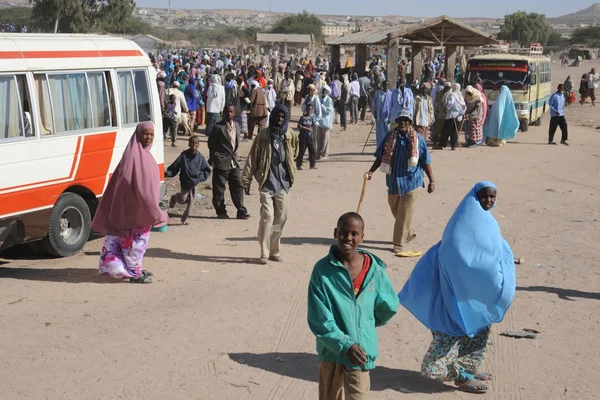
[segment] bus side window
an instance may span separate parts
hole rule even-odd
[[[530,64],[530,84],[532,85],[536,85],[537,83],[537,78],[536,65],[534,64]]]
[[[121,103],[121,114],[123,125],[135,124],[139,122],[148,121],[152,120],[147,76],[146,71],[141,70],[118,71],[119,88],[119,92]]]
[[[115,101],[115,97],[112,77],[108,70],[105,74],[105,80],[107,85],[110,110],[110,114],[112,117],[112,126],[115,127],[117,126],[116,108]]]
[[[48,84],[52,109],[54,117],[54,123],[57,133],[65,133],[73,131],[89,129],[93,128],[93,116],[88,87],[85,73],[71,73],[69,74],[55,74],[47,75]]]
[[[40,118],[41,124],[40,129],[43,136],[55,134],[54,127],[54,121],[49,89],[46,75],[34,75],[35,89],[35,94],[37,98],[40,109]]]
[[[147,74],[145,70],[137,70],[133,71],[137,102],[139,120],[138,122],[148,121],[152,120],[151,112],[150,99],[148,87],[148,83]]]
[[[25,75],[12,75],[0,76],[0,140],[29,137],[35,136],[34,135],[27,83]]]
[[[88,83],[90,90],[92,106],[93,120],[95,128],[111,126],[111,115],[108,94],[105,79],[105,74],[102,72],[88,72],[87,75]]]

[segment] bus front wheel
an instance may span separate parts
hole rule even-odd
[[[527,120],[519,120],[519,130],[523,132],[527,132],[529,128],[529,121]]]
[[[85,200],[79,195],[74,193],[66,192],[60,196],[54,206],[49,219],[48,235],[44,240],[44,247],[51,255],[59,257],[69,257],[79,252],[87,242],[90,234],[91,218],[90,210]]]

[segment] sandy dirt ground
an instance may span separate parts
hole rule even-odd
[[[249,221],[216,220],[208,199],[200,199],[189,226],[179,226],[179,208],[174,211],[173,225],[165,234],[153,233],[144,266],[156,275],[151,286],[116,282],[98,276],[97,269],[101,238],[90,242],[82,253],[69,259],[36,259],[19,252],[0,255],[0,399],[119,399],[300,400],[317,398],[317,361],[314,338],[306,324],[306,295],[309,276],[315,262],[327,254],[338,215],[356,209],[363,176],[372,163],[373,139],[361,153],[370,126],[360,124],[332,135],[331,156],[314,171],[302,171],[291,193],[292,203],[283,239],[284,263],[259,266],[253,261],[259,254],[256,238],[259,207],[256,184],[246,202],[252,217]],[[577,104],[567,109],[571,147],[546,145],[549,119],[501,148],[484,147],[432,153],[437,189],[431,196],[422,190],[414,222],[418,235],[413,248],[424,251],[437,242],[452,212],[475,182],[487,178],[499,186],[499,203],[493,212],[516,256],[525,258],[527,263],[517,266],[518,290],[513,306],[502,323],[494,326],[485,366],[494,376],[489,393],[477,398],[514,400],[537,399],[598,399],[600,360],[600,274],[598,268],[600,233],[600,129],[600,110]],[[421,379],[418,370],[431,338],[430,333],[402,307],[395,319],[379,330],[381,355],[372,374],[372,399],[466,399],[475,396],[453,390],[451,386]],[[390,251],[393,222],[387,205],[384,175],[378,172],[368,186],[362,213],[367,223],[364,248],[373,251],[388,263],[388,274],[399,291],[417,260],[395,258]],[[499,337],[499,332],[531,327],[542,333],[534,340]],[[553,82],[561,81],[571,72],[578,78],[592,66],[588,61],[581,69],[555,70]],[[177,150],[166,148],[166,162],[172,161],[187,143],[182,137]],[[178,187],[178,180],[170,180],[170,194]],[[247,154],[247,142],[240,153]]]

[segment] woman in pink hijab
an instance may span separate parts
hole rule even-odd
[[[106,235],[105,242],[101,252],[99,268],[101,274],[118,279],[128,279],[132,283],[151,283],[151,273],[142,268],[142,262],[147,246],[151,227],[166,227],[169,217],[159,206],[160,178],[157,164],[150,151],[154,138],[154,125],[150,122],[141,122],[137,127],[125,150],[122,158],[109,181],[107,188],[101,200],[91,226],[93,231]]]

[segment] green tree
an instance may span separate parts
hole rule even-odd
[[[43,32],[83,33],[87,33],[91,31],[98,21],[99,13],[99,3],[95,0],[29,0],[33,6],[32,15],[34,24],[36,28]]]
[[[533,43],[541,43],[543,46],[547,44],[553,30],[546,20],[545,15],[520,11],[505,16],[505,21],[498,36],[499,39],[512,42],[516,41],[522,46],[528,46]]]
[[[568,40],[567,39],[562,37],[560,33],[553,29],[552,30],[546,44],[548,46],[563,46],[568,44]]]
[[[301,13],[287,16],[277,22],[271,31],[273,33],[294,34],[313,34],[316,40],[321,41],[324,37],[322,29],[322,21],[313,14],[309,14],[306,10]]]
[[[600,47],[600,26],[591,26],[593,27],[580,28],[576,29],[573,34],[571,40],[571,44],[582,44],[587,45],[593,47]]]
[[[133,14],[136,4],[135,0],[102,0],[99,9],[100,10],[101,26],[107,31],[112,33],[129,34],[143,33],[138,30],[147,29],[142,20],[134,20]]]
[[[132,22],[135,5],[135,0],[28,0],[33,5],[32,16],[35,27],[43,32],[82,33],[87,33],[99,29],[116,33],[128,33],[128,25]]]
[[[9,23],[16,26],[26,25],[30,26],[32,18],[32,12],[31,8],[27,7],[9,7],[2,9],[2,15],[0,18],[0,22],[5,23]]]

